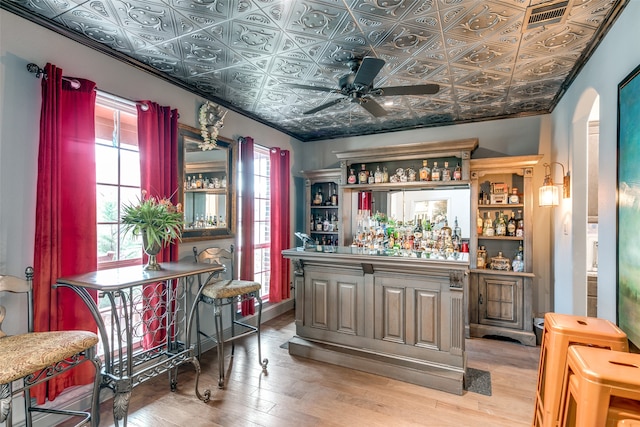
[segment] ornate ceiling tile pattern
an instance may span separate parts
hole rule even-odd
[[[126,61],[136,63],[204,97],[260,121],[304,141],[317,140],[551,112],[574,75],[627,1],[603,0],[569,0],[566,21],[528,29],[524,21],[528,7],[553,4],[562,0],[419,0],[2,0],[2,7],[76,39]],[[437,83],[441,88],[435,95],[407,95],[376,98],[388,114],[377,118],[348,98],[313,114],[303,113],[343,96],[333,93],[287,87],[287,83],[338,89],[338,80],[350,71],[349,60],[372,55],[386,62],[374,81],[374,87],[409,86]]]

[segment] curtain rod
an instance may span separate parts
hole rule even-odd
[[[42,76],[45,78],[47,78],[46,72],[35,63],[27,63],[27,69],[30,73],[35,74],[36,78],[40,78]],[[62,79],[66,81],[70,82],[72,89],[79,89],[81,84],[78,80],[70,78],[63,76]]]
[[[28,63],[27,66],[27,70],[38,78],[42,77],[47,78],[47,75],[44,69],[43,69],[34,63]],[[150,107],[145,103],[128,100],[101,90],[100,91],[101,93],[106,94],[110,97],[117,98],[124,102],[131,103],[131,105],[140,105],[143,111],[147,111]],[[62,80],[68,81],[73,89],[80,89],[81,83],[76,79],[70,78],[63,75]]]

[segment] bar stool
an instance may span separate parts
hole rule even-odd
[[[613,396],[615,397],[611,398],[607,412],[606,423],[603,427],[618,427],[622,421],[625,421],[627,426],[632,422],[640,423],[640,402]],[[569,387],[565,386],[566,390],[563,394],[563,403],[560,426],[576,426],[576,409],[575,396],[580,396],[579,383],[579,379],[573,374],[568,375]],[[570,406],[566,409],[566,399],[571,398]],[[639,423],[636,427],[640,427]]]
[[[218,387],[223,388],[225,383],[224,352],[224,343],[231,343],[231,356],[233,357],[235,346],[235,340],[253,334],[257,334],[258,360],[263,372],[267,372],[268,358],[262,358],[260,337],[262,306],[262,301],[260,297],[261,283],[251,281],[234,279],[233,256],[234,248],[232,244],[230,250],[219,248],[208,248],[198,253],[197,248],[193,246],[193,251],[196,261],[200,263],[215,263],[223,265],[226,273],[228,266],[230,270],[231,280],[215,277],[206,284],[198,283],[202,289],[198,304],[203,303],[213,306],[216,337],[211,336],[201,329],[200,314],[196,309],[197,348],[198,360],[201,356],[201,337],[203,336],[215,343],[217,349],[218,365],[219,372]],[[253,299],[258,303],[258,309],[256,327],[236,319],[237,303]],[[229,306],[231,335],[225,338],[222,316],[224,306]],[[239,332],[235,329],[237,325],[241,328]]]
[[[640,427],[640,402],[632,401],[632,400],[614,397],[611,401],[608,413],[606,427],[612,427],[629,426]]]
[[[631,419],[623,419],[618,422],[617,427],[640,427],[640,421],[635,420]]]
[[[633,417],[636,421],[640,421],[640,354],[636,354],[582,346],[571,346],[568,351],[567,360],[564,400],[561,422],[560,426],[599,427],[607,425],[616,426],[621,419],[615,419],[620,415],[624,419]]]
[[[603,319],[546,312],[543,331],[540,357],[536,398],[533,427],[555,427],[559,424],[561,408],[561,396],[563,376],[566,364],[568,347],[573,344],[599,347],[619,351],[628,351],[628,343],[626,334],[610,321]]]

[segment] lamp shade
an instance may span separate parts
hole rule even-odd
[[[542,185],[539,190],[539,206],[558,206],[559,202],[558,188],[553,185]]]

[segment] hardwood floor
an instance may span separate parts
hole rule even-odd
[[[258,361],[255,335],[237,343],[232,367],[228,371],[227,387],[223,391],[217,388],[217,370],[215,351],[203,354],[200,388],[212,388],[212,400],[206,405],[194,396],[193,369],[190,364],[179,368],[178,391],[170,392],[166,375],[155,378],[133,389],[127,425],[134,427],[265,426],[471,426],[511,427],[530,426],[532,421],[536,387],[539,347],[528,347],[515,343],[483,339],[466,340],[468,366],[491,372],[492,397],[470,392],[459,396],[366,373],[292,356],[280,346],[295,334],[292,311],[265,324],[262,331],[263,357],[269,358],[268,375],[262,375]],[[101,405],[101,426],[113,426],[112,406],[110,400]],[[226,362],[231,357],[227,351]]]

